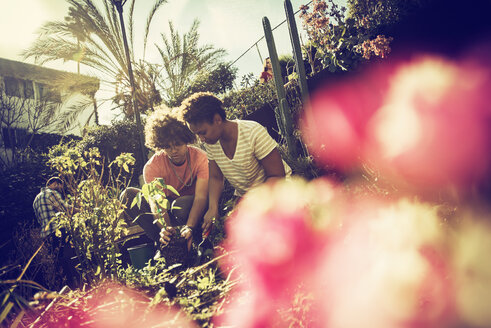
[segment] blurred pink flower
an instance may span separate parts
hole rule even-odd
[[[397,71],[390,79],[390,87],[383,104],[369,124],[370,134],[370,146],[366,149],[370,159],[378,163],[385,172],[401,178],[413,185],[424,188],[437,188],[451,184],[465,188],[482,178],[490,163],[491,133],[490,135],[491,111],[487,95],[491,86],[491,72],[489,66],[466,62],[455,62],[438,57],[423,56],[398,65]]]
[[[491,160],[491,109],[487,95],[491,87],[491,67],[488,60],[470,56],[460,61],[453,61],[439,57],[425,55],[408,61],[396,60],[383,62],[350,79],[331,85],[313,95],[305,110],[301,125],[305,139],[313,155],[325,163],[347,168],[358,167],[365,161],[377,164],[383,174],[403,184],[408,184],[420,188],[440,188],[450,184],[465,189],[486,176]]]
[[[235,251],[232,258],[237,268],[235,274],[241,281],[224,315],[215,323],[240,327],[281,327],[289,325],[291,317],[309,327],[427,327],[434,327],[454,319],[452,304],[453,293],[441,227],[435,208],[403,200],[392,204],[375,199],[351,198],[323,178],[309,183],[295,181],[258,188],[246,195],[228,225],[228,249]],[[312,295],[308,306],[300,312],[294,301],[298,295]],[[284,312],[291,313],[285,319]]]
[[[451,275],[448,265],[449,256],[445,247],[443,231],[433,207],[403,200],[393,204],[371,199],[355,201],[343,214],[345,225],[342,233],[332,240],[330,247],[321,262],[317,264],[314,293],[316,301],[320,304],[319,314],[326,327],[370,327],[377,328],[442,327],[456,319],[453,307],[453,289]]]
[[[279,313],[290,308],[295,294],[299,292],[299,285],[308,284],[309,278],[329,240],[328,235],[314,226],[311,211],[314,203],[311,197],[323,191],[324,195],[317,198],[324,206],[333,194],[332,184],[321,181],[307,186],[305,182],[295,181],[273,186],[263,186],[248,193],[229,220],[227,226],[227,243],[224,247],[228,250],[236,252],[231,256],[232,262],[222,263],[222,268],[237,266],[235,277],[242,277],[242,282],[236,291],[237,300],[228,307],[223,317],[219,319],[220,324],[232,322],[239,327],[263,327],[282,326],[283,319]]]
[[[375,69],[328,86],[312,95],[310,103],[306,106],[301,123],[301,129],[311,152],[323,162],[346,168],[350,168],[358,164],[363,154],[367,137],[367,127],[369,121],[377,110],[382,106],[387,88],[387,67],[377,67]]]

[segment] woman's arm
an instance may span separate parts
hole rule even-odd
[[[278,149],[274,148],[266,157],[259,161],[263,167],[265,171],[265,181],[270,181],[285,177],[285,171],[282,159]]]
[[[209,202],[208,211],[205,213],[203,225],[203,231],[205,232],[211,228],[212,220],[218,216],[218,210],[219,200],[224,187],[224,178],[223,174],[218,166],[214,160],[209,160],[209,181],[208,186]]]

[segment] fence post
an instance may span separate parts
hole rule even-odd
[[[303,103],[305,104],[309,97],[308,87],[307,85],[306,76],[302,53],[296,24],[293,10],[292,5],[290,0],[285,0],[284,3],[287,21],[291,41],[293,49],[293,56],[294,58],[299,81],[299,85]]]
[[[263,17],[263,26],[270,59],[272,64],[274,80],[279,104],[278,108],[279,114],[276,115],[277,123],[281,134],[286,140],[289,154],[293,158],[297,158],[296,145],[293,134],[293,125],[291,117],[292,115],[291,110],[286,100],[286,94],[284,86],[283,78],[281,74],[281,70],[275,45],[270,23],[267,17]]]

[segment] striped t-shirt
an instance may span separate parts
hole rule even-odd
[[[225,154],[220,143],[210,144],[205,144],[208,159],[215,161],[225,177],[235,189],[235,194],[241,196],[245,194],[250,189],[264,182],[265,180],[265,171],[259,161],[271,153],[277,146],[277,144],[264,127],[255,121],[243,120],[234,120],[238,126],[238,138],[235,152],[233,158],[229,159]],[[290,167],[283,161],[286,175],[290,175],[291,171]]]

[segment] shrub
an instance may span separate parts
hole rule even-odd
[[[111,126],[104,126],[92,127],[88,129],[85,135],[79,144],[81,151],[87,151],[91,148],[98,148],[106,164],[111,163],[118,156],[122,153],[132,153],[136,159],[134,166],[135,175],[131,177],[131,185],[138,185],[138,177],[143,171],[143,167],[145,163],[142,163],[139,156],[140,152],[139,136],[137,132],[137,127],[135,122],[127,120],[121,121],[114,121]]]
[[[344,14],[345,8],[337,5],[331,0],[326,1],[322,0],[314,0],[312,6],[312,10],[306,5],[301,6],[301,12],[300,16],[303,20],[303,25],[307,33],[309,42],[304,48],[306,56],[311,66],[311,75],[313,75],[323,68],[327,69],[331,72],[350,70],[357,67],[360,62],[373,56],[385,58],[391,50],[389,46],[393,38],[382,35],[377,35],[377,30],[373,25],[370,14],[360,19],[359,17],[345,19]]]
[[[273,82],[264,84],[260,84],[258,79],[251,73],[242,77],[241,85],[242,89],[237,91],[233,90],[226,94],[223,99],[224,108],[227,114],[231,118],[242,118],[262,107],[268,104],[274,108],[277,104],[277,98]]]
[[[56,169],[63,180],[68,194],[67,201],[68,207],[66,211],[56,214],[60,229],[65,230],[79,260],[82,278],[85,282],[92,283],[109,276],[114,276],[120,263],[117,243],[126,231],[125,222],[121,215],[124,208],[119,199],[120,192],[127,186],[127,181],[132,173],[129,168],[135,161],[131,154],[123,153],[108,165],[109,170],[107,183],[102,182],[104,163],[97,148],[92,148],[82,154],[69,144],[64,144],[53,148],[50,152],[49,164],[52,168]],[[61,230],[56,230],[57,236],[61,236]]]
[[[235,78],[236,80],[237,68],[231,66],[227,63],[219,63],[216,68],[209,72],[203,72],[198,75],[190,87],[189,95],[198,92],[204,92],[208,91],[217,94],[222,94],[232,89]]]

